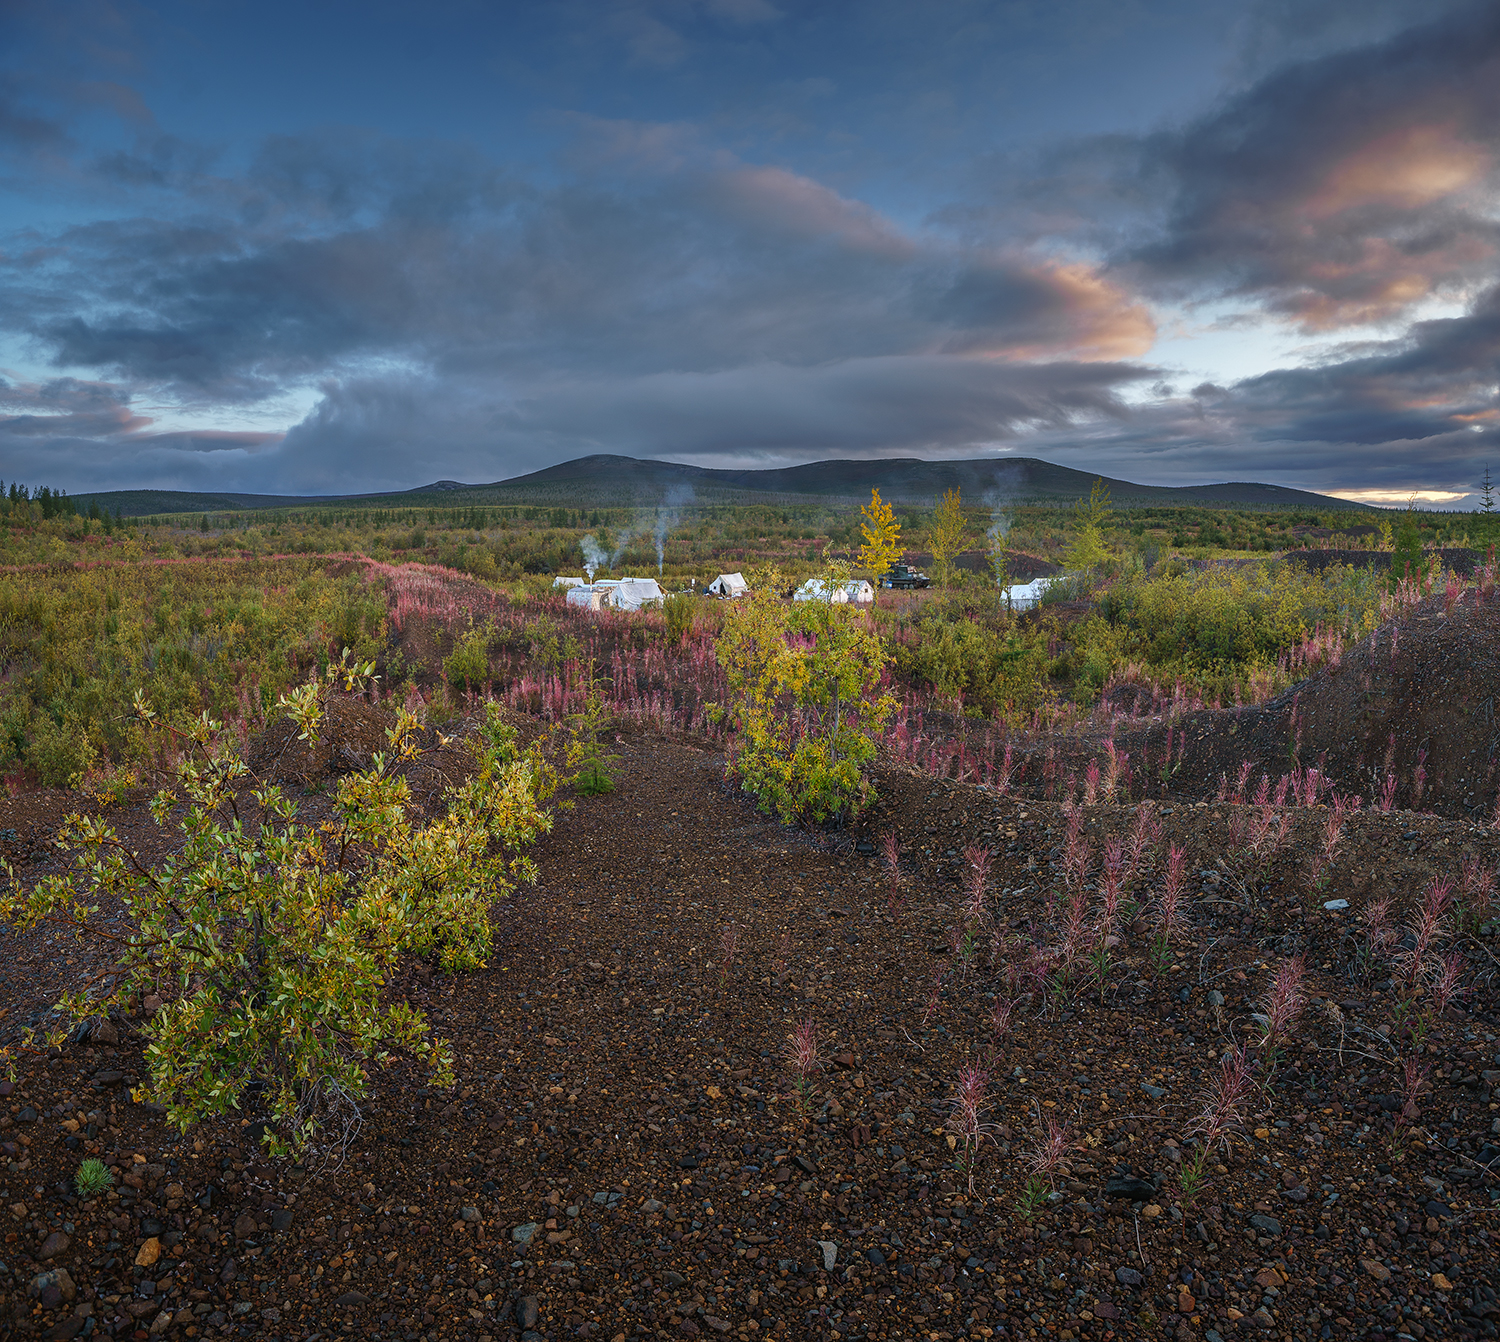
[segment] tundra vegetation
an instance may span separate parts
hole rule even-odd
[[[0,911],[14,966],[0,1137],[15,1239],[0,1277],[6,1327],[71,1327],[61,1267],[111,1335],[176,1328],[316,1331],[348,1317],[416,1336],[450,1316],[493,1331],[538,1315],[560,1334],[994,1335],[1046,1327],[1078,1337],[1236,1330],[1295,1336],[1484,1336],[1491,1298],[1500,1050],[1494,991],[1500,781],[1484,753],[1494,709],[1477,690],[1500,676],[1492,518],[1125,507],[1098,491],[1074,507],[885,504],[687,505],[661,543],[624,508],[310,509],[146,519],[79,515],[53,492],[0,505],[0,711],[10,807]],[[579,569],[584,534],[614,557],[614,575],[659,575],[672,597],[662,610],[592,612],[567,605],[551,578]],[[788,599],[805,578],[875,577],[903,554],[941,581],[865,605]],[[995,554],[1010,575],[1059,577],[1035,610],[1013,611],[995,588]],[[719,602],[689,587],[723,570],[749,574],[751,595]]]

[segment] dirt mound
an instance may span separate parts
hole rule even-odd
[[[249,740],[245,757],[254,774],[271,781],[312,785],[333,776],[368,767],[375,752],[389,748],[386,730],[395,723],[394,715],[360,698],[344,697],[333,699],[329,704],[323,741],[314,746],[300,739],[295,724],[281,718]]]
[[[1267,708],[1282,718],[1281,740],[1288,752],[1300,741],[1297,754],[1305,763],[1322,755],[1329,771],[1344,787],[1371,795],[1394,775],[1396,804],[1453,815],[1490,813],[1495,806],[1500,743],[1495,717],[1496,696],[1500,693],[1500,623],[1491,604],[1480,605],[1472,590],[1448,614],[1441,600],[1431,600],[1362,641],[1337,664],[1320,671],[1295,692]]]
[[[1325,666],[1289,692],[1263,706],[1190,713],[1174,727],[1174,755],[1181,763],[1168,771],[1172,793],[1212,794],[1224,774],[1232,779],[1249,760],[1253,779],[1266,772],[1273,781],[1297,768],[1319,767],[1335,790],[1374,802],[1394,777],[1394,807],[1478,819],[1494,811],[1500,782],[1500,730],[1495,717],[1500,689],[1500,612],[1470,589],[1449,613],[1440,597],[1424,602],[1347,650],[1337,665]],[[1167,743],[1167,726],[1155,723],[1151,728],[1121,733],[1120,745],[1155,776]],[[1161,712],[1161,703],[1147,704],[1138,687],[1119,686],[1110,703],[1118,711]]]

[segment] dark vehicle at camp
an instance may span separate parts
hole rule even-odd
[[[928,588],[931,581],[927,575],[909,567],[904,563],[895,563],[881,581],[881,586],[886,588],[903,589]]]

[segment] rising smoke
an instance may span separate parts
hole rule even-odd
[[[664,549],[666,536],[680,523],[680,510],[695,499],[695,491],[688,485],[674,485],[665,495],[657,511],[653,530],[659,575],[664,569]]]
[[[987,532],[987,546],[998,584],[1005,585],[1008,581],[1005,562],[1006,541],[1014,519],[1012,508],[1024,484],[1024,474],[1021,467],[1013,465],[999,468],[996,473],[994,485],[984,494],[984,502],[991,512],[991,523]]]
[[[593,533],[583,537],[580,543],[584,559],[584,566],[589,582],[593,582],[595,573],[599,568],[608,566],[610,562],[609,554],[601,547]]]

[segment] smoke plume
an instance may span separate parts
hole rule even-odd
[[[598,568],[609,565],[609,557],[592,533],[583,537],[580,543],[584,559],[585,571],[591,584]]]
[[[690,486],[676,485],[669,489],[657,511],[653,530],[659,574],[663,571],[665,537],[680,523],[680,509],[695,498],[695,492]]]

